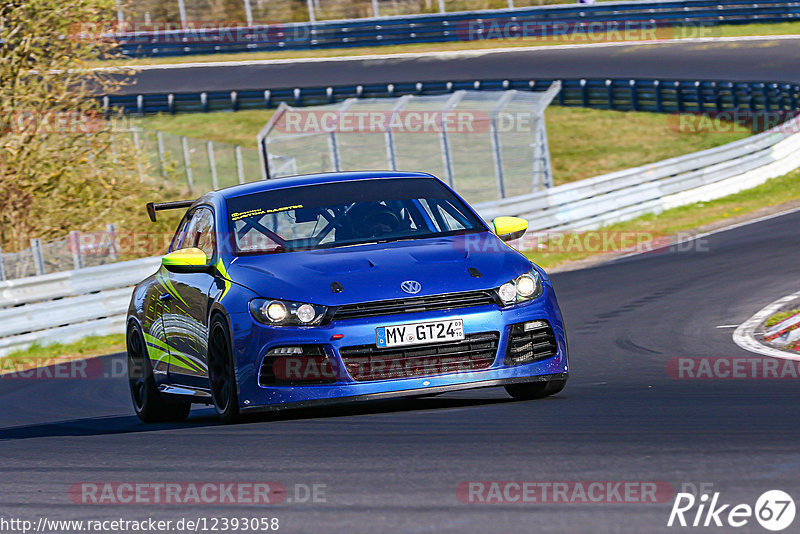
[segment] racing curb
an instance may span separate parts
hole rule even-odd
[[[763,323],[774,314],[780,311],[789,304],[800,298],[800,290],[798,292],[785,296],[769,304],[737,327],[733,334],[733,341],[740,347],[751,352],[782,359],[800,361],[800,353],[782,350],[766,344],[758,338],[763,338],[764,331]]]

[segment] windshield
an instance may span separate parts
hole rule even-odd
[[[484,224],[450,191],[436,180],[428,178],[362,180],[303,186],[261,192],[227,199],[227,205],[234,248],[237,254],[260,254],[345,246],[369,243],[443,236],[486,230]]]

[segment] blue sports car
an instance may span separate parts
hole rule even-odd
[[[344,172],[301,176],[251,183],[211,192],[196,200],[147,205],[153,222],[159,209],[187,209],[158,272],[136,285],[128,311],[127,344],[130,390],[136,414],[146,422],[184,419],[193,403],[211,404],[227,423],[248,412],[376,399],[433,395],[449,391],[502,385],[514,399],[534,399],[562,391],[568,378],[567,339],[554,290],[544,271],[503,242],[520,238],[527,228],[526,220],[499,216],[490,227],[452,189],[430,174],[391,172]]]

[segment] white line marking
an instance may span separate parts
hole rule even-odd
[[[559,50],[655,45],[731,42],[749,41],[800,40],[800,35],[723,37],[708,37],[696,38],[590,43],[520,47],[493,48],[489,49],[401,53],[391,54],[374,54],[347,56],[273,59],[209,62],[197,62],[151,65],[137,65],[133,63],[125,66],[109,67],[98,67],[91,70],[111,70],[135,68],[137,70],[160,70],[213,67],[233,67],[259,65],[272,65],[306,63],[365,61],[395,59],[449,59],[463,57],[474,57],[483,55],[519,52],[544,52]]]
[[[756,340],[753,334],[755,329],[765,320],[770,316],[780,310],[785,304],[800,297],[800,291],[793,294],[780,298],[762,309],[739,326],[733,334],[733,341],[740,347],[751,352],[782,359],[800,361],[800,354],[793,354],[763,345]]]
[[[735,328],[739,325],[736,324],[732,324],[734,325],[719,325],[714,328],[721,329],[731,328]]]
[[[764,216],[754,219],[733,224],[707,232],[694,235],[662,247],[656,250],[665,249],[699,239],[720,233],[765,221],[775,218],[791,214],[800,211],[800,207],[796,207],[788,210]],[[652,253],[654,250],[643,250],[633,252],[619,256],[608,261],[608,263],[621,260],[629,257]]]

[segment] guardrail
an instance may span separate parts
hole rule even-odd
[[[559,105],[630,111],[675,112],[718,112],[742,110],[753,112],[794,111],[800,109],[800,84],[772,81],[756,81],[748,82],[663,79],[584,79],[561,79],[561,88],[556,100]],[[217,92],[111,95],[102,98],[105,109],[120,108],[127,114],[140,114],[227,111],[277,108],[282,102],[295,107],[325,104],[343,101],[349,98],[368,98],[397,97],[405,95],[433,95],[448,94],[460,90],[498,91],[512,89],[523,91],[543,91],[559,80],[547,79],[478,79],[457,81],[393,83]]]
[[[145,258],[137,260],[0,282],[0,357],[16,350],[23,349],[36,342],[68,343],[90,335],[124,334],[124,321],[134,285],[156,271],[160,263],[160,258]]]
[[[213,28],[195,28],[166,31],[140,31],[115,35],[124,54],[135,57],[319,48],[390,45],[501,38],[537,37],[555,39],[566,34],[600,31],[593,23],[623,23],[625,28],[643,32],[662,27],[686,25],[703,26],[791,21],[800,17],[800,4],[791,0],[768,0],[756,3],[743,0],[684,0],[680,1],[645,0],[633,2],[604,2],[593,5],[559,5],[435,14],[410,15],[364,19],[295,23],[241,27],[223,24]]]
[[[529,219],[531,231],[568,230],[588,230],[691,203],[719,198],[760,184],[800,167],[800,132],[800,116],[772,130],[725,145],[643,166],[554,187],[534,193],[476,205],[475,207],[487,221],[499,215],[514,215]]]

